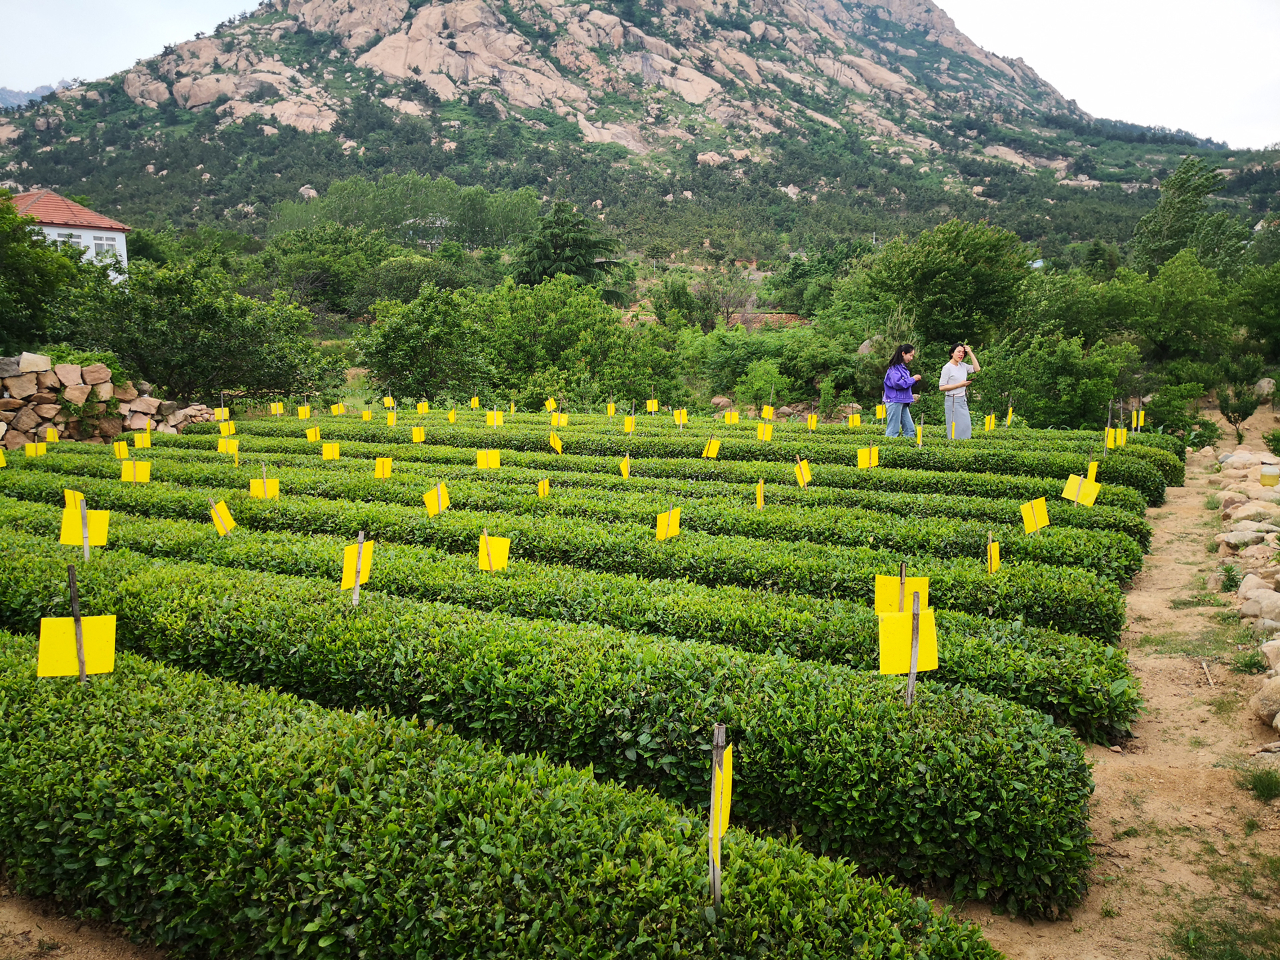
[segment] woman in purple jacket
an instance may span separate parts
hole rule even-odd
[[[914,360],[915,348],[910,344],[901,344],[894,353],[884,379],[884,399],[887,409],[887,426],[886,437],[915,436],[915,427],[910,412],[910,405],[917,399],[911,391],[922,376],[909,374],[908,365]]]

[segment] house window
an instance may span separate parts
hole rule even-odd
[[[60,242],[74,245],[83,248],[82,235],[67,232],[63,233],[56,234],[56,239]]]
[[[94,252],[95,258],[107,253],[114,254],[117,252],[115,238],[113,237],[94,236]]]

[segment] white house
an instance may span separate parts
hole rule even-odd
[[[38,226],[50,239],[82,248],[84,259],[112,253],[117,254],[123,266],[127,266],[126,235],[131,228],[65,198],[50,190],[38,190],[13,196],[12,201],[20,215],[35,217]]]

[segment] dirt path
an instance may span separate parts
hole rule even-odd
[[[968,904],[961,913],[981,923],[990,941],[1014,960],[1088,960],[1120,957],[1151,960],[1175,955],[1169,937],[1199,911],[1243,909],[1280,923],[1276,891],[1253,889],[1250,879],[1270,857],[1280,856],[1280,806],[1264,804],[1237,785],[1238,769],[1251,748],[1276,739],[1273,731],[1248,715],[1243,706],[1259,680],[1230,671],[1227,662],[1239,649],[1249,649],[1233,615],[1234,599],[1211,592],[1218,559],[1205,548],[1220,528],[1216,511],[1206,509],[1208,460],[1191,460],[1186,487],[1169,489],[1167,505],[1147,512],[1154,529],[1152,551],[1128,596],[1129,631],[1124,639],[1149,710],[1135,725],[1133,738],[1114,747],[1094,746],[1088,749],[1096,784],[1092,822],[1098,861],[1089,898],[1066,920],[1034,923],[995,916],[982,904]]]
[[[26,960],[30,958],[76,958],[80,960],[162,960],[163,953],[134,945],[116,929],[104,924],[83,923],[65,918],[54,903],[15,896],[4,884],[0,882],[0,960]]]

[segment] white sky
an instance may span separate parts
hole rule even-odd
[[[1280,141],[1280,0],[1073,0],[1069,3],[1027,0],[943,0],[939,4],[976,43],[1002,56],[1021,57],[1066,96],[1096,116],[1184,129],[1230,143],[1235,148],[1260,147]],[[19,44],[5,44],[0,60],[0,86],[21,90],[74,77],[97,79],[132,65],[135,60],[158,53],[165,43],[190,39],[196,31],[209,32],[221,20],[255,6],[255,0],[0,0],[0,22],[6,35],[24,38]]]

